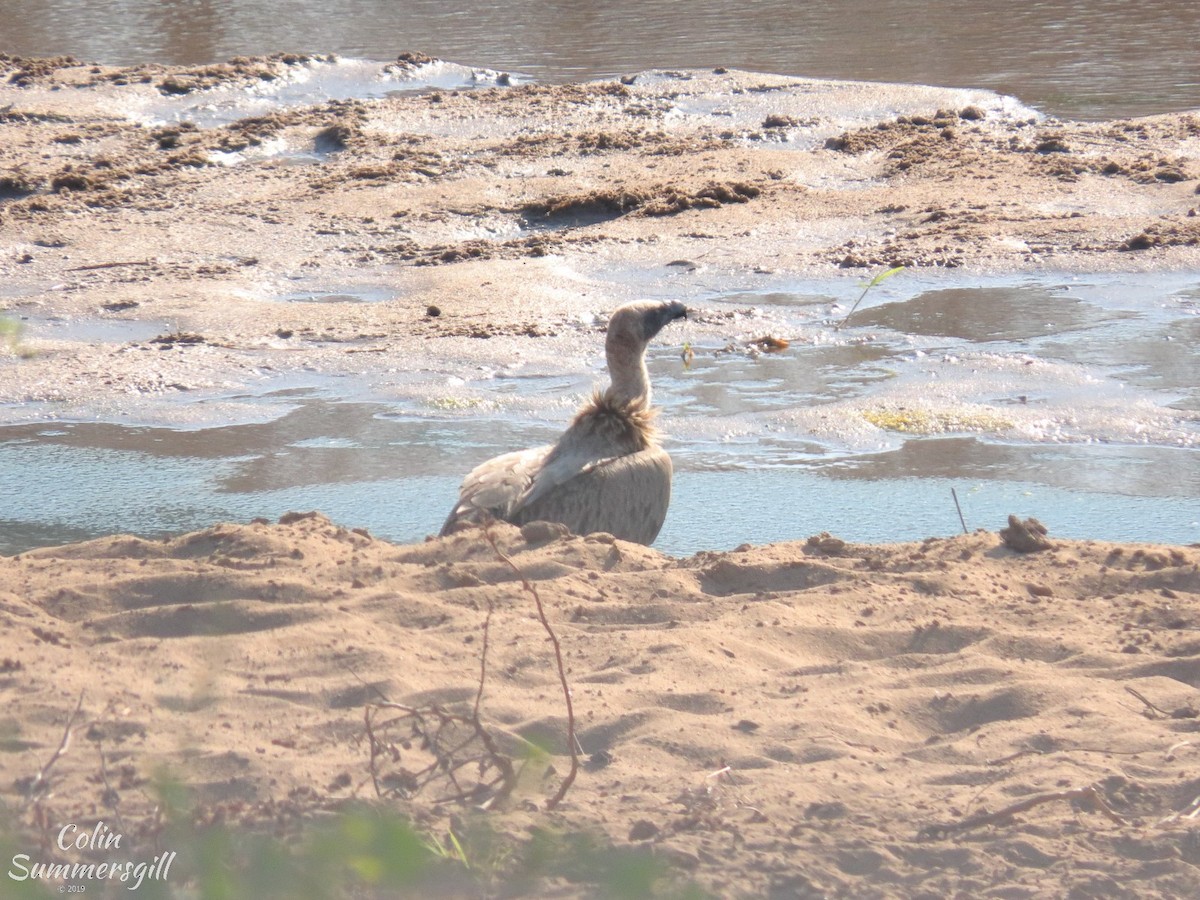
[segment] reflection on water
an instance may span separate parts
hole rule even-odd
[[[1200,5],[1191,0],[1089,0],[1018,0],[990,5],[969,0],[854,0],[833,4],[759,0],[733,8],[724,0],[611,0],[603,4],[564,2],[525,4],[482,0],[453,4],[431,0],[296,0],[280,15],[279,4],[261,0],[191,0],[187,3],[133,0],[98,5],[92,0],[5,0],[2,52],[21,55],[72,54],[88,61],[124,64],[151,62],[194,64],[279,51],[331,52],[387,61],[403,50],[418,50],[465,64],[527,73],[548,82],[603,77],[651,68],[728,66],[795,75],[991,88],[1060,116],[1106,118],[1200,107],[1200,66],[1194,45],[1200,29]]]
[[[1193,316],[1157,326],[1142,334],[1131,335],[1121,328],[1107,329],[1093,335],[1085,342],[1051,341],[1044,345],[1045,352],[1082,365],[1119,366],[1124,380],[1142,387],[1178,393],[1182,397],[1170,405],[1175,408],[1200,412],[1200,317]]]
[[[877,343],[865,344],[845,344],[804,348],[804,365],[797,365],[794,355],[770,354],[754,357],[734,352],[694,359],[686,379],[678,374],[678,366],[669,361],[651,374],[663,387],[659,394],[671,393],[673,397],[655,396],[669,409],[671,417],[726,416],[749,412],[762,412],[827,402],[862,395],[872,383],[894,377],[894,371],[885,363],[900,356],[904,349]]]
[[[1156,447],[1071,445],[1020,445],[986,442],[974,437],[950,437],[915,439],[888,453],[866,454],[841,460],[826,469],[830,477],[872,481],[955,478],[974,483],[1003,480],[1036,484],[1078,493],[1132,496],[1163,499],[1188,498],[1200,502],[1200,467],[1195,450]]]
[[[70,342],[103,343],[125,343],[146,341],[171,331],[170,324],[162,321],[130,320],[111,318],[79,318],[30,316],[17,313],[9,313],[10,317],[19,320],[24,327],[26,337],[42,340],[53,340]]]
[[[867,480],[831,478],[827,469],[749,469],[741,472],[682,472],[677,475],[671,508],[655,548],[674,555],[685,555],[705,549],[727,550],[744,542],[757,544],[802,539],[826,531],[848,540],[875,543],[919,540],[932,536],[950,536],[962,531],[950,489],[956,491],[969,529],[982,528],[993,531],[1005,526],[1009,513],[1040,518],[1054,537],[1124,541],[1152,541],[1184,544],[1200,540],[1200,498],[1163,499],[1055,488],[1036,481],[1022,481],[1003,477],[972,482],[950,473],[944,477]]]
[[[1075,332],[1103,322],[1107,316],[1102,311],[1089,307],[1079,298],[1066,296],[1061,289],[1012,286],[1007,287],[955,288],[927,291],[920,296],[905,301],[885,304],[853,318],[852,323],[886,327],[898,332],[930,336],[953,337],[974,342],[1027,340],[1034,337]]]

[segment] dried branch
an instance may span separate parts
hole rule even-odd
[[[918,839],[929,840],[945,837],[953,833],[1008,821],[1017,814],[1046,803],[1060,801],[1081,801],[1089,808],[1100,812],[1117,824],[1126,825],[1131,824],[1114,811],[1094,785],[1081,788],[1035,795],[992,813],[982,813],[955,823],[945,823],[926,826],[918,833]]]
[[[131,260],[127,261],[116,261],[101,263],[83,265],[69,268],[65,271],[79,272],[77,271],[91,271],[121,267],[134,266],[150,266],[156,263],[152,260]]]
[[[549,622],[541,599],[535,587],[510,557],[500,550],[491,531],[490,522],[485,521],[482,530],[485,538],[498,558],[508,565],[521,582],[524,590],[531,595],[534,600],[538,616],[552,643],[567,713],[567,740],[571,761],[571,767],[555,795],[547,801],[547,809],[553,809],[560,803],[575,779],[579,766],[574,714],[570,688],[568,683],[559,640]]]
[[[81,690],[76,707],[67,719],[62,737],[58,746],[51,757],[41,768],[37,774],[28,782],[25,808],[27,809],[40,799],[40,795],[45,793],[48,789],[48,777],[51,770],[60,757],[66,753],[69,747],[76,719],[80,714],[83,703],[84,694]]]
[[[120,833],[124,833],[126,829],[120,810],[120,794],[111,786],[107,768],[105,755],[101,739],[97,738],[96,743],[100,761],[100,773],[104,787],[103,800],[113,811]]]
[[[1186,820],[1194,820],[1200,816],[1200,796],[1196,796],[1188,805],[1185,809],[1171,814],[1158,821],[1160,825],[1175,822],[1181,819]]]
[[[1145,714],[1150,718],[1169,718],[1170,714],[1150,701],[1142,694],[1133,687],[1126,685],[1124,690],[1144,704],[1146,708]]]
[[[492,737],[477,716],[457,714],[437,705],[420,708],[389,702],[366,707],[365,725],[370,747],[369,767],[371,780],[379,797],[394,792],[407,798],[432,787],[438,792],[434,803],[473,802],[486,809],[507,797],[516,786],[517,776],[511,760],[499,750]],[[476,770],[474,785],[464,785],[458,773],[472,765]],[[399,710],[401,714],[382,723],[376,722],[374,716],[381,709]],[[402,738],[386,739],[383,733],[398,725],[407,725],[407,732]],[[386,758],[399,767],[395,772],[380,773],[379,761]],[[422,762],[411,769],[401,764],[416,756]]]
[[[956,491],[952,486],[951,491],[952,496],[964,534],[969,534],[969,533],[962,510],[957,497]]]
[[[490,625],[494,610],[494,602],[490,595],[486,595],[487,610],[482,628],[479,681],[473,708],[473,716],[478,721],[479,713],[485,684],[490,633]]]
[[[433,803],[470,802],[486,810],[506,798],[515,788],[520,774],[511,757],[502,752],[481,719],[482,700],[487,680],[491,622],[495,612],[494,602],[489,596],[483,626],[478,681],[473,705],[469,714],[453,712],[439,705],[415,707],[384,700],[364,708],[364,728],[369,747],[368,774],[377,797],[395,794],[410,798],[425,790],[434,795]],[[496,557],[511,569],[534,600],[538,616],[551,641],[567,712],[567,742],[572,764],[554,796],[547,801],[547,808],[553,808],[563,799],[578,773],[580,750],[572,701],[560,642],[549,621],[538,591],[512,559],[500,550],[487,519],[482,526],[483,535]],[[401,714],[380,721],[381,710],[395,710]],[[463,776],[470,766],[475,769],[470,781]],[[392,733],[398,726],[406,729],[401,737]]]

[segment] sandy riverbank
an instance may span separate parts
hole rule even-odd
[[[821,277],[869,273],[896,264],[987,272],[1200,269],[1200,119],[1194,113],[1088,124],[1043,120],[1014,101],[981,91],[814,81],[738,72],[657,73],[591,84],[422,91],[372,100],[289,105],[252,117],[203,106],[204,93],[292,80],[326,63],[282,58],[200,70],[124,70],[9,60],[0,92],[0,270],[9,316],[90,318],[147,323],[163,341],[30,340],[28,359],[1,358],[0,400],[12,418],[46,403],[55,411],[125,409],[157,400],[226,392],[270,372],[382,373],[404,358],[409,368],[438,370],[440,361],[512,351],[502,339],[539,339],[547,353],[577,353],[579,333],[621,298],[620,271],[651,271],[682,263],[738,272]],[[389,299],[359,303],[287,302],[296,295],[346,292],[362,286]],[[166,119],[219,114],[232,122],[201,127]],[[719,338],[727,323],[701,321],[695,335]]]
[[[0,559],[6,744],[0,763],[5,802],[26,834],[38,833],[33,810],[55,822],[121,818],[135,846],[149,846],[156,826],[150,781],[163,767],[196,791],[201,819],[282,827],[360,799],[376,802],[362,708],[380,700],[469,711],[476,693],[486,608],[493,606],[481,720],[516,759],[519,735],[551,750],[555,775],[526,780],[511,799],[485,815],[436,801],[454,792],[442,781],[424,785],[409,802],[392,796],[424,762],[415,744],[374,764],[388,801],[437,835],[481,820],[521,841],[532,827],[584,831],[645,848],[682,874],[726,896],[1185,896],[1200,888],[1195,820],[1174,816],[1195,810],[1198,549],[1059,541],[1039,552],[1015,553],[994,532],[888,546],[845,545],[831,537],[678,559],[601,537],[555,539],[498,527],[498,543],[537,589],[563,647],[586,766],[555,812],[539,809],[567,769],[565,709],[552,656],[527,592],[476,533],[405,548],[309,515],[280,524],[222,525],[164,543],[117,537]],[[46,776],[53,793],[34,807],[23,806],[22,789],[50,758],[81,694],[76,740]],[[970,826],[974,817],[1035,801],[1016,816]],[[395,725],[380,740],[406,738]]]

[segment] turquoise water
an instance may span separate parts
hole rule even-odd
[[[275,423],[185,432],[95,424],[0,429],[0,494],[7,499],[0,520],[0,554],[114,533],[160,536],[206,527],[214,522],[274,518],[287,511],[318,509],[346,527],[366,527],[377,536],[410,543],[437,532],[456,495],[461,472],[493,451],[549,438],[548,429],[498,434],[489,426],[489,441],[469,442],[471,429],[393,419],[375,405],[313,401]],[[1157,448],[1029,447],[957,437],[913,440],[897,451],[826,460],[815,458],[768,467],[731,465],[714,470],[701,455],[675,448],[677,471],[671,510],[656,547],[673,555],[803,538],[826,530],[847,540],[877,542],[952,535],[962,530],[951,491],[957,494],[968,528],[999,529],[1009,513],[1038,516],[1055,536],[1182,543],[1200,542],[1200,471],[1195,450]],[[324,435],[299,436],[320,420]]]

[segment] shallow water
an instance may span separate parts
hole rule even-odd
[[[93,318],[47,317],[11,313],[10,318],[20,323],[25,337],[36,339],[88,343],[93,344],[124,343],[150,340],[171,330],[169,323],[162,321]]]
[[[651,349],[650,368],[677,472],[675,498],[657,547],[674,554],[799,538],[827,530],[849,540],[880,541],[953,534],[961,528],[951,491],[957,494],[968,527],[999,528],[1009,513],[1038,516],[1059,536],[1187,543],[1200,541],[1200,281],[1188,275],[960,279],[904,273],[872,293],[843,330],[836,328],[859,290],[844,281],[730,286],[731,277],[703,272],[688,282],[669,272],[630,274],[636,292],[687,295],[696,317],[717,317],[721,336],[685,324]],[[464,472],[496,453],[553,440],[598,373],[592,358],[581,368],[530,361],[517,373],[484,366],[457,375],[411,372],[404,393],[348,379],[311,379],[306,387],[216,398],[254,404],[257,421],[185,430],[104,422],[44,422],[0,427],[0,553],[119,531],[156,535],[311,508],[394,541],[414,541],[438,530]],[[792,341],[780,354],[749,354],[745,342],[767,333]],[[696,357],[686,369],[678,354],[681,340],[692,341]],[[343,302],[362,302],[349,289]]]
[[[606,77],[653,68],[725,66],[804,76],[991,88],[1058,116],[1096,119],[1200,108],[1200,58],[1194,46],[1200,30],[1200,5],[1191,0],[1089,0],[1022,0],[986,5],[968,0],[852,0],[831,5],[764,0],[733,8],[720,0],[694,0],[684,6],[672,0],[612,0],[604,4],[517,4],[480,0],[448,5],[438,0],[295,0],[281,16],[279,4],[258,0],[193,0],[187,3],[133,0],[104,4],[83,0],[4,0],[0,52],[21,55],[72,54],[84,60],[116,64],[158,62],[189,65],[280,51],[327,53],[387,61],[405,50],[417,50],[468,65],[517,72],[550,82]]]
[[[352,58],[320,58],[289,66],[279,78],[250,84],[220,84],[209,89],[178,95],[145,94],[133,97],[113,95],[111,111],[151,126],[168,122],[188,121],[201,128],[219,127],[247,117],[266,115],[275,110],[350,99],[367,100],[434,89],[449,90],[496,86],[499,81],[512,81],[497,72],[440,61],[400,71],[390,71],[386,62]],[[296,149],[277,141],[268,141],[242,151],[212,153],[212,162],[224,165],[274,158],[300,165],[319,163],[333,149],[321,143]]]
[[[553,429],[534,425],[503,427],[502,423],[423,421],[398,417],[377,405],[308,399],[275,422],[186,432],[91,423],[0,428],[0,488],[7,500],[0,521],[0,554],[118,532],[157,536],[296,510],[319,509],[337,521],[397,541],[412,542],[436,532],[454,500],[461,472],[501,449],[552,439]],[[671,513],[656,546],[671,555],[805,537],[825,530],[860,542],[904,540],[957,533],[961,527],[951,491],[956,493],[968,527],[1000,528],[1009,512],[1040,516],[1057,536],[1185,543],[1200,540],[1200,470],[1193,450],[1151,447],[1021,446],[959,436],[915,439],[882,453],[796,458],[781,454],[772,466],[753,465],[674,445],[677,472]]]
[[[676,495],[658,547],[675,554],[802,537],[827,529],[851,540],[890,540],[952,533],[961,527],[949,492],[957,491],[969,527],[998,528],[1009,512],[1042,517],[1056,534],[1112,540],[1200,541],[1200,278],[1193,274],[997,277],[905,272],[873,290],[845,327],[838,327],[861,290],[849,278],[802,282],[702,261],[632,271],[599,257],[579,276],[598,283],[603,302],[644,297],[683,299],[695,308],[694,325],[678,325],[650,350],[655,396],[677,469]],[[0,553],[126,530],[153,536],[311,507],[395,541],[414,541],[438,529],[464,472],[495,454],[552,440],[603,371],[596,321],[583,316],[566,354],[561,343],[488,341],[451,360],[416,351],[399,369],[370,377],[302,372],[262,374],[256,386],[225,394],[194,392],[155,402],[189,406],[188,430],[95,419],[85,408],[21,410],[25,424],[0,428]],[[426,84],[486,82],[491,76],[455,66],[429,66],[399,84],[374,63],[314,64],[254,93],[232,88],[179,98],[133,97],[146,104],[128,113],[148,120],[192,118],[215,124],[277,104],[312,102],[323,94],[370,96]],[[0,286],[0,316],[10,306],[29,338],[128,345],[172,330],[168,323],[113,316],[78,319],[26,316],[22,293]],[[253,296],[264,303],[360,304],[392,301],[391,272],[365,269],[354,283],[332,284],[310,277],[264,282]],[[766,335],[791,341],[782,353],[751,353],[748,342]],[[685,340],[696,356],[686,368],[678,355]],[[836,114],[867,116],[885,113],[854,108]],[[151,407],[140,422],[162,421]],[[734,116],[754,108],[739,101]]]

